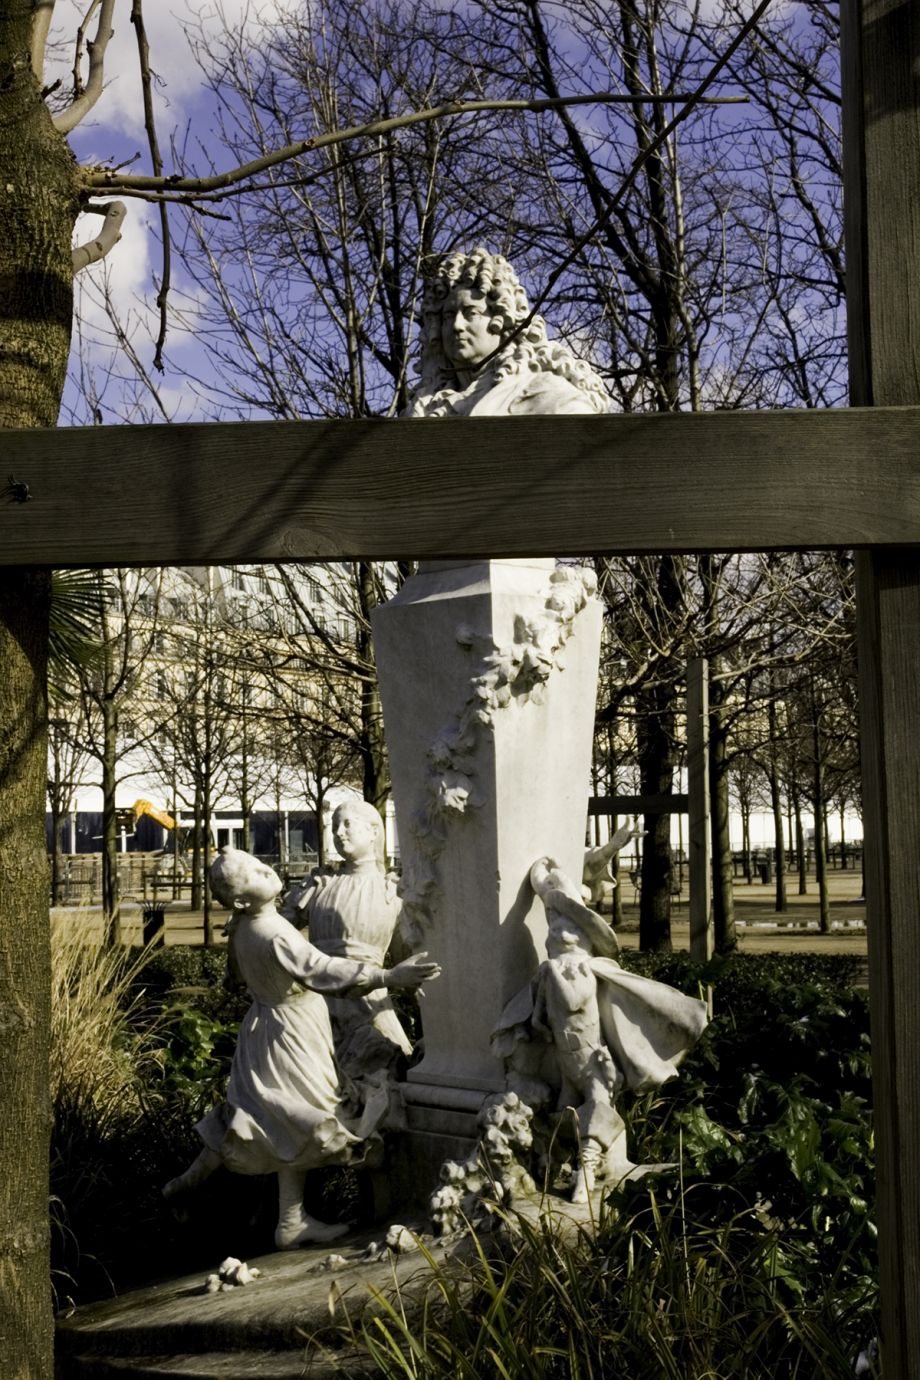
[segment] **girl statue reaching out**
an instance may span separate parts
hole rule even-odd
[[[347,1116],[335,1061],[326,994],[354,998],[384,988],[417,988],[440,973],[422,952],[390,968],[321,953],[279,914],[274,904],[283,884],[273,870],[245,852],[225,847],[210,868],[212,894],[233,912],[229,925],[229,962],[254,999],[240,1026],[225,1101],[208,1113],[196,1127],[205,1147],[187,1170],[164,1187],[167,1198],[198,1185],[220,1165],[240,1174],[277,1173],[279,1186],[279,1216],[274,1242],[280,1250],[332,1239],[346,1232],[346,1225],[322,1223],[304,1210],[303,1195],[306,1171],[323,1165],[347,1163],[387,1110],[385,1092],[380,1107],[369,1102],[357,1123]]]

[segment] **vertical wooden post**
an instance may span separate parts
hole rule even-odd
[[[858,622],[867,906],[872,1027],[884,1373],[905,1380],[920,1378],[920,1005],[918,998],[920,911],[920,553],[876,548],[860,553],[857,566]],[[920,216],[917,204],[920,164],[920,9],[908,0],[846,0],[842,7],[843,41],[845,194],[851,401],[855,406],[920,403]]]
[[[693,959],[706,960],[712,956],[714,945],[710,819],[708,665],[706,658],[693,658],[688,662],[687,681],[686,724],[688,771],[689,910],[690,952]]]

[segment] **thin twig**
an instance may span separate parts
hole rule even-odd
[[[76,32],[74,46],[74,56],[72,72],[72,91],[74,100],[81,96],[84,90],[82,78],[82,65],[85,42],[91,19],[99,5],[101,0],[91,0],[89,7],[78,27]]]
[[[137,42],[143,95],[144,120],[154,176],[162,177],[163,165],[156,130],[152,90],[152,78],[149,59],[149,48],[142,11],[142,0],[132,0],[131,22],[135,29]],[[171,279],[171,246],[167,204],[161,200],[159,206],[162,252],[162,276],[156,302],[159,313],[159,329],[155,345],[153,366],[160,372],[164,371],[163,352],[167,331],[167,317],[168,297]]]

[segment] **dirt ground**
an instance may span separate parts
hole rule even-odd
[[[806,895],[798,895],[798,879],[795,873],[787,874],[787,912],[780,917],[775,910],[775,884],[735,882],[734,893],[739,948],[748,952],[817,952],[866,954],[865,901],[861,899],[862,879],[860,872],[832,870],[828,874],[832,931],[825,935],[820,934],[817,890],[814,874],[809,875]],[[165,910],[165,944],[200,944],[203,940],[201,912],[191,913],[187,903],[167,903]],[[622,948],[638,948],[638,899],[628,878],[624,880],[624,927],[618,932]],[[686,884],[679,899],[675,898],[672,905],[672,940],[675,950],[689,949],[688,905]],[[95,936],[101,932],[101,914],[98,908],[86,909],[56,908],[51,914],[69,924],[79,923]],[[140,944],[143,924],[139,904],[127,900],[122,907],[127,943]],[[223,942],[221,930],[228,913],[216,906],[213,916],[218,942]]]

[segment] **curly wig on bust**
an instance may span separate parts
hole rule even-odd
[[[598,374],[560,342],[548,340],[544,319],[536,314],[529,322],[530,309],[526,293],[510,262],[480,247],[469,253],[456,252],[441,259],[423,294],[420,339],[420,380],[407,409],[408,415],[435,415],[449,411],[449,397],[459,388],[455,370],[446,357],[442,342],[442,316],[445,303],[454,291],[465,289],[483,294],[490,319],[490,332],[496,336],[497,353],[488,368],[495,384],[511,375],[546,371],[562,377],[584,393],[595,411],[608,412],[610,398]],[[523,329],[505,344],[501,343],[525,321]]]

